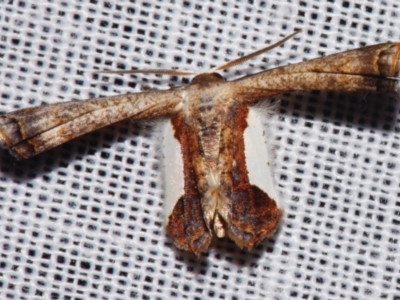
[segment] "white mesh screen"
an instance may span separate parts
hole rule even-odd
[[[399,147],[400,117],[398,103],[393,97],[361,93],[295,92],[276,97],[280,102],[269,126],[276,156],[275,176],[285,211],[282,225],[274,238],[264,242],[249,253],[238,249],[233,242],[226,239],[214,241],[209,251],[198,260],[191,254],[177,250],[166,236],[163,227],[162,201],[163,197],[158,149],[162,141],[157,124],[124,122],[87,135],[26,161],[17,161],[4,150],[0,152],[0,299],[169,299],[173,298],[208,299],[400,299],[400,260],[398,240],[400,236],[400,168]],[[0,60],[1,112],[47,103],[141,91],[146,88],[165,89],[172,85],[188,84],[188,78],[150,75],[92,75],[93,70],[141,68],[171,68],[203,70],[276,41],[301,27],[303,32],[280,47],[250,62],[224,72],[224,77],[231,79],[274,67],[387,40],[400,41],[400,12],[397,0],[377,1],[183,1],[19,0],[0,0]]]

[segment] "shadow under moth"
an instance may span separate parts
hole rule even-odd
[[[281,44],[293,36],[296,32],[278,43],[195,76],[189,85],[165,90],[155,90],[80,101],[73,101],[32,107],[0,115],[0,146],[6,148],[18,159],[25,159],[104,126],[127,119],[135,120],[169,116],[170,121],[166,127],[163,148],[165,160],[164,167],[168,175],[165,182],[166,196],[165,211],[167,219],[166,230],[178,248],[193,252],[198,256],[207,250],[214,234],[220,238],[228,235],[240,248],[249,249],[276,231],[282,212],[274,186],[269,153],[263,138],[264,132],[254,105],[265,98],[291,91],[315,90],[334,91],[398,92],[400,43],[389,42],[343,52],[325,57],[272,69],[231,81],[226,81],[217,72],[248,60]],[[157,73],[179,75],[189,75],[194,73],[187,71],[169,70],[129,70],[125,71],[106,71],[102,73]]]

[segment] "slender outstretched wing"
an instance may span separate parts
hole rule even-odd
[[[162,91],[152,91],[140,93],[120,95],[81,101],[74,101],[38,106],[0,115],[0,146],[7,149],[18,159],[25,159],[66,142],[76,137],[108,125],[126,119],[142,119],[154,117],[171,115],[179,111],[181,99],[176,89]]]
[[[398,92],[398,79],[400,68],[400,43],[390,43],[390,42],[347,51],[321,58],[311,60],[300,63],[277,68],[246,77],[230,82],[231,88],[238,95],[237,99],[244,99],[250,103],[266,97],[289,91],[300,90],[328,90],[335,91]]]

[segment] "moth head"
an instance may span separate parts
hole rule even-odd
[[[215,83],[225,81],[225,79],[219,74],[214,72],[212,73],[201,73],[197,75],[192,79],[191,84],[197,84],[201,86],[207,86],[213,83]]]

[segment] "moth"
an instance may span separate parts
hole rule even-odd
[[[208,71],[195,75],[189,85],[165,90],[155,90],[80,101],[58,103],[27,108],[0,115],[0,146],[6,148],[18,159],[26,159],[82,135],[107,125],[127,119],[139,120],[157,117],[169,117],[170,121],[166,127],[163,145],[165,176],[167,232],[178,248],[190,251],[198,256],[207,250],[214,234],[220,238],[228,235],[240,248],[249,249],[276,231],[282,214],[282,208],[278,200],[278,195],[274,187],[270,156],[265,144],[268,139],[264,133],[255,104],[268,97],[291,91],[313,90],[336,91],[397,92],[400,63],[400,43],[389,42],[344,52],[295,64],[279,67],[231,81],[225,81],[217,71],[232,67],[281,44],[293,36],[296,32],[277,43]],[[131,70],[127,71],[112,71],[107,73],[162,73],[178,75],[194,74],[187,71],[167,70]]]

